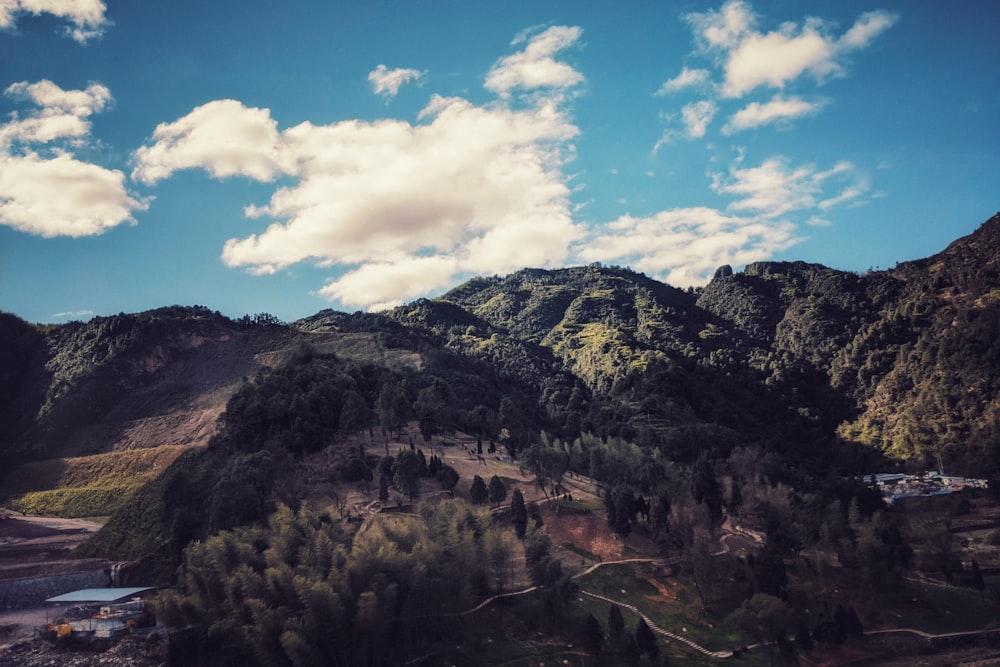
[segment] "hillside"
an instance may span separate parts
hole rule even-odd
[[[475,279],[434,300],[422,300],[380,315],[326,311],[287,326],[266,317],[234,321],[202,308],[175,307],[54,326],[35,326],[1,313],[0,451],[7,460],[35,460],[168,445],[205,445],[216,431],[216,421],[233,392],[262,369],[280,366],[301,346],[383,366],[417,368],[436,356],[439,368],[468,366],[457,374],[484,378],[500,392],[484,404],[496,413],[501,393],[517,404],[529,424],[571,437],[585,431],[623,436],[671,448],[679,430],[717,425],[753,440],[790,439],[789,450],[843,438],[925,466],[940,455],[951,469],[986,460],[994,470],[1000,463],[994,444],[1000,431],[997,326],[1000,315],[1000,216],[932,257],[861,275],[800,262],[751,264],[740,273],[723,266],[704,289],[681,291],[626,269],[596,265],[556,270],[527,269],[507,276]]]
[[[999,524],[992,501],[980,490],[937,506],[890,507],[858,475],[896,465],[1000,479],[1000,215],[932,257],[861,275],[803,262],[759,262],[737,272],[723,265],[705,288],[679,291],[628,269],[596,265],[477,278],[443,295],[376,314],[323,312],[288,325],[264,314],[232,320],[200,307],[173,307],[58,326],[33,325],[0,313],[2,503],[18,511],[107,518],[102,528],[72,553],[77,557],[128,562],[122,578],[179,586],[162,604],[171,623],[209,632],[191,645],[263,664],[322,649],[376,665],[385,649],[383,617],[408,638],[385,655],[440,650],[454,631],[447,618],[484,605],[493,591],[535,584],[543,587],[526,603],[548,620],[543,634],[567,646],[581,641],[560,619],[581,625],[593,603],[575,604],[577,585],[593,601],[614,590],[668,622],[677,612],[708,646],[748,640],[755,604],[810,626],[828,653],[840,645],[827,610],[881,596],[866,613],[879,625],[878,605],[917,600],[907,570],[979,587],[974,613],[953,627],[981,629],[992,608],[983,574],[962,564],[975,557],[992,569]],[[611,570],[631,583],[585,577],[589,564],[632,553],[655,561],[637,581],[628,568]],[[214,632],[237,643],[269,638],[254,649],[208,648]],[[486,638],[523,645],[528,628]],[[199,596],[220,571],[229,594],[213,584],[213,600]],[[628,642],[597,651],[600,657],[629,655]],[[344,637],[362,627],[366,641],[341,643],[325,627]],[[969,600],[949,593],[947,609],[973,608]],[[959,543],[957,530],[983,532]]]

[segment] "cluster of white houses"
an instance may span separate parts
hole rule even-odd
[[[914,475],[899,473],[882,473],[864,476],[864,480],[867,485],[874,483],[889,503],[893,503],[900,499],[925,496],[948,495],[960,493],[967,489],[987,489],[987,480],[946,475],[936,472],[926,472]]]

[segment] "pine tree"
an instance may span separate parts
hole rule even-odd
[[[612,605],[609,610],[608,619],[609,638],[612,644],[616,649],[620,649],[623,645],[623,640],[625,635],[624,626],[624,619],[620,608],[616,605]]]
[[[971,566],[971,570],[973,587],[979,591],[982,600],[985,588],[985,581],[977,561],[973,558]]]
[[[510,509],[511,515],[511,519],[517,538],[524,539],[528,521],[528,515],[523,496],[519,488],[515,488],[512,495],[512,499]]]
[[[473,503],[478,505],[485,504],[489,497],[489,492],[483,479],[479,475],[475,475],[470,490],[470,496]]]
[[[490,503],[498,506],[506,499],[507,495],[506,487],[501,479],[495,474],[491,479],[488,489]]]
[[[659,646],[656,637],[644,619],[641,617],[637,626],[635,638],[638,649],[640,653],[646,653],[652,662],[659,656]]]
[[[387,502],[389,498],[389,476],[383,472],[379,479],[379,500],[383,503]]]
[[[603,632],[599,622],[592,614],[588,614],[584,621],[582,633],[582,643],[585,651],[592,655],[598,655],[601,651],[604,641]]]

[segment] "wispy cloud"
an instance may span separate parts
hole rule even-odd
[[[712,189],[732,201],[723,209],[708,207],[690,207],[669,209],[645,216],[624,215],[614,221],[595,227],[575,248],[577,255],[585,261],[601,261],[626,264],[675,285],[697,285],[706,283],[722,264],[739,265],[766,259],[802,241],[801,225],[824,226],[831,224],[822,215],[838,205],[858,201],[868,190],[867,182],[849,162],[840,162],[825,171],[810,164],[793,166],[788,158],[777,155],[756,166],[744,166],[742,156],[734,160],[726,174],[713,174]]]
[[[75,310],[73,311],[68,311],[56,313],[49,316],[53,319],[75,319],[92,317],[95,313],[91,310]]]
[[[388,69],[384,64],[380,64],[368,75],[368,79],[372,84],[374,93],[383,97],[388,101],[397,96],[400,86],[410,83],[419,82],[425,74],[415,69]]]
[[[714,117],[718,109],[716,105],[707,99],[684,106],[681,111],[682,120],[685,126],[685,133],[688,138],[699,138],[704,137],[708,125]]]
[[[601,261],[625,264],[679,286],[704,284],[718,267],[725,264],[740,265],[768,258],[800,241],[793,223],[782,220],[771,220],[726,213],[710,207],[693,207],[666,210],[647,217],[623,216],[607,225],[579,246],[579,255],[587,261]]]
[[[21,82],[10,85],[5,92],[10,97],[32,103],[35,107],[23,115],[14,113],[7,123],[0,125],[0,223],[25,232],[45,237],[66,236],[76,237],[100,234],[123,223],[134,223],[133,213],[148,208],[148,200],[135,198],[126,190],[124,173],[74,158],[72,148],[87,146],[91,127],[88,117],[105,109],[112,101],[110,90],[99,84],[91,84],[86,90],[64,90],[47,79],[35,83]]]
[[[689,88],[699,86],[707,82],[710,76],[710,72],[705,69],[691,69],[684,67],[680,74],[664,83],[656,93],[659,96],[677,92]]]
[[[583,75],[571,66],[554,58],[555,54],[568,48],[576,43],[582,34],[580,27],[554,26],[527,40],[524,50],[500,59],[491,69],[485,81],[485,88],[505,97],[515,89],[528,91],[540,88],[562,89],[571,87],[584,81]],[[528,38],[522,35],[515,39],[513,45],[518,45]]]
[[[789,159],[782,156],[775,156],[754,167],[744,167],[738,161],[731,166],[727,174],[713,174],[712,189],[721,194],[734,197],[734,201],[728,206],[729,210],[740,212],[748,212],[767,218],[776,218],[797,211],[828,210],[838,204],[858,198],[868,191],[869,187],[866,179],[858,175],[855,168],[851,163],[844,161],[825,171],[820,171],[812,164],[792,166]],[[836,193],[830,194],[830,188],[836,189]]]
[[[102,0],[0,0],[0,30],[14,30],[19,16],[27,14],[35,16],[46,13],[68,21],[70,25],[65,28],[65,34],[81,44],[91,39],[101,37],[110,23],[105,14],[106,6]]]
[[[736,112],[722,130],[723,134],[730,135],[745,130],[757,128],[765,125],[786,122],[818,113],[824,105],[822,102],[809,102],[797,96],[787,98],[777,94],[769,101],[765,103],[753,102]]]

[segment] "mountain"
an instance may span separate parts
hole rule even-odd
[[[7,463],[175,445],[206,445],[218,431],[218,419],[231,397],[251,379],[304,354],[330,355],[379,368],[429,373],[459,397],[453,424],[496,436],[503,399],[517,408],[525,444],[540,429],[570,439],[583,432],[626,438],[680,460],[692,460],[707,445],[723,453],[740,443],[766,446],[806,468],[853,460],[852,443],[919,466],[941,462],[950,470],[1000,471],[1000,342],[1000,215],[932,257],[861,275],[803,262],[758,262],[738,272],[723,266],[703,289],[678,290],[625,268],[594,265],[554,270],[526,269],[504,277],[478,277],[436,299],[419,301],[379,314],[324,312],[287,325],[264,315],[233,320],[203,308],[173,307],[52,326],[31,325],[10,314],[0,314],[0,448]],[[368,409],[376,409],[377,395],[368,395]]]

